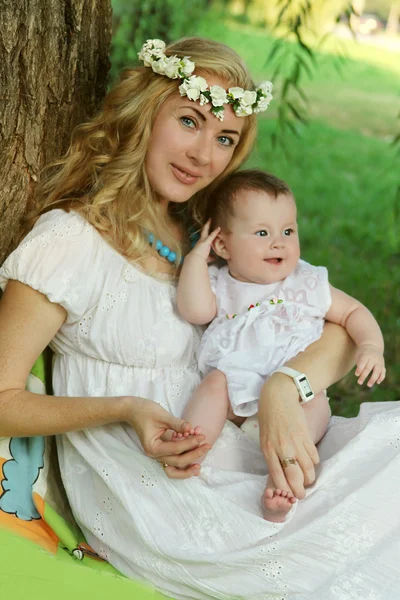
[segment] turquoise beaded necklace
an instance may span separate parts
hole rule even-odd
[[[160,240],[155,240],[154,234],[150,232],[148,235],[148,240],[149,244],[153,246],[158,251],[159,255],[167,259],[171,264],[175,263],[178,255],[167,246]],[[201,234],[192,230],[191,231],[190,236],[191,248],[193,248],[199,239]],[[183,263],[184,257],[182,256],[180,263],[181,264]]]

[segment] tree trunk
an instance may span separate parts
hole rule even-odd
[[[398,33],[400,18],[400,0],[396,0],[391,3],[388,17],[387,21],[386,32],[390,35],[395,35]]]
[[[109,66],[109,49],[111,38],[111,9],[110,0],[0,0],[0,264],[5,258],[14,232],[30,198],[39,172],[45,164],[59,156],[67,149],[72,128],[95,112],[105,93]]]

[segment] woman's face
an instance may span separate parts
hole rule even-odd
[[[191,101],[186,97],[180,97],[177,91],[162,107],[156,116],[146,158],[146,171],[151,186],[165,206],[170,202],[184,202],[191,198],[195,193],[204,188],[223,172],[229,163],[240,138],[245,119],[237,117],[230,106],[225,106],[225,116],[222,122],[210,112],[210,104],[200,106],[199,102]],[[230,86],[224,80],[208,77],[208,85],[219,85],[225,89]]]

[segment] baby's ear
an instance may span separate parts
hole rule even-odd
[[[216,255],[224,259],[224,260],[228,260],[230,259],[230,255],[226,245],[226,235],[222,232],[220,232],[215,239],[212,244],[212,248]]]

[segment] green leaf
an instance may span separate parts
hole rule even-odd
[[[302,115],[293,103],[288,101],[287,104],[292,113],[296,119],[304,124],[308,123],[307,122],[307,120],[304,115]]]

